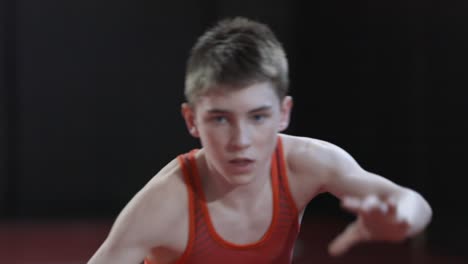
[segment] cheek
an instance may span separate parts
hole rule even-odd
[[[255,131],[255,134],[257,138],[261,141],[268,141],[272,139],[270,138],[276,137],[278,132],[278,121],[277,123],[276,120],[272,122],[269,122],[259,127],[254,128],[253,131]]]
[[[210,149],[210,152],[215,151],[224,145],[226,138],[225,135],[227,134],[223,130],[210,127],[206,126],[208,127],[203,127],[199,130],[200,134],[200,139],[202,144],[204,148]]]
[[[258,130],[257,131],[255,138],[255,142],[257,142],[257,147],[263,149],[265,153],[266,154],[272,151],[274,148],[278,134],[276,127],[277,126],[271,125]]]

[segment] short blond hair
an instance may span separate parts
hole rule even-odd
[[[288,91],[289,83],[287,58],[284,49],[272,31],[267,25],[246,18],[238,17],[231,19],[224,19],[201,35],[192,49],[187,65],[185,84],[185,97],[189,103],[193,103],[197,97],[220,87],[232,89],[238,89],[257,82],[270,81],[279,99],[284,98]]]

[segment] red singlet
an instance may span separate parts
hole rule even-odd
[[[201,263],[210,264],[250,264],[291,264],[294,245],[299,232],[298,211],[290,193],[289,188],[281,139],[278,136],[278,143],[272,157],[271,174],[273,193],[273,214],[272,221],[267,231],[259,241],[242,245],[234,244],[223,239],[216,231],[211,221],[197,168],[195,158],[195,150],[178,157],[182,168],[189,195],[189,205],[190,217],[189,238],[187,246],[183,254],[175,263],[180,264],[197,264]],[[145,260],[145,264],[151,264],[150,260]]]

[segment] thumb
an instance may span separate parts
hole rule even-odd
[[[358,243],[362,241],[367,240],[367,236],[365,232],[360,225],[360,219],[348,225],[346,229],[331,242],[328,248],[329,254],[333,256],[338,256],[344,254],[349,248]]]

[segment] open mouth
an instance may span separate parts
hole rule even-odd
[[[251,173],[254,168],[254,160],[246,158],[238,158],[230,160],[229,159],[229,163],[230,171],[236,174],[240,174]]]
[[[244,158],[239,158],[237,159],[233,159],[229,161],[230,164],[240,166],[246,166],[254,162],[253,160]]]

